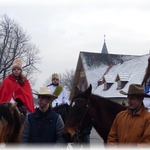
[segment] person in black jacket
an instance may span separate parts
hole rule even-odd
[[[64,143],[63,137],[62,136],[62,132],[64,125],[64,123],[60,115],[51,110],[51,109],[49,106],[50,101],[58,97],[53,94],[51,94],[50,90],[46,87],[41,87],[38,93],[33,93],[36,94],[38,97],[38,102],[39,108],[36,109],[35,112],[28,114],[26,118],[23,130],[21,139],[21,143],[34,143],[39,144],[41,145],[42,143],[47,144],[53,144]]]

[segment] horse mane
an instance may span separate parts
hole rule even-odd
[[[4,119],[6,120],[8,124],[7,126],[9,133],[8,131],[8,135],[4,135],[5,133],[2,134],[8,138],[3,142],[12,143],[16,143],[20,142],[20,137],[21,132],[20,132],[22,128],[22,123],[23,125],[18,108],[16,107],[12,110],[11,108],[12,104],[10,103],[3,103],[1,104],[0,105],[0,118],[1,120]],[[0,136],[2,136],[1,134]]]
[[[106,113],[106,111],[103,109],[107,109],[107,112],[110,113],[111,113],[113,118],[111,119],[113,120],[117,113],[118,113],[123,110],[126,110],[127,107],[122,105],[107,98],[99,96],[100,95],[91,94],[90,98],[90,102],[93,107],[99,111],[103,112],[102,111]]]
[[[52,110],[55,110],[53,111],[57,110],[68,107],[69,106],[66,102],[65,104],[61,104],[52,108]]]
[[[101,101],[101,103],[105,104],[107,104],[108,107],[112,108],[116,107],[114,108],[118,107],[116,108],[121,108],[122,111],[122,108],[126,108],[124,109],[128,108],[116,102],[111,100],[111,99],[106,98],[92,93],[90,97],[90,99],[94,99],[100,103],[99,101]],[[111,107],[112,106],[114,107]]]
[[[96,119],[95,120],[93,126],[94,126],[96,130],[103,139],[105,143],[107,141],[107,137],[112,124],[114,119],[115,119],[116,115],[121,111],[126,110],[127,107],[124,106],[107,98],[99,96],[100,95],[91,94],[90,99],[90,103],[93,111],[92,112],[93,118],[98,118]]]
[[[69,106],[66,102],[65,104],[61,104],[52,108],[53,111],[61,115],[62,118],[64,122],[64,124],[67,116],[67,114],[69,110]]]

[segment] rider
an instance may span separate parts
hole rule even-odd
[[[59,77],[57,73],[53,73],[55,74],[52,74],[52,81],[51,79],[52,83],[51,84],[47,86],[50,90],[51,92],[52,90],[52,93],[56,95],[57,97],[58,95],[58,98],[54,100],[53,99],[52,106],[53,107],[54,107],[58,105],[67,103],[68,105],[70,103],[66,92],[64,88],[59,83]]]
[[[18,58],[19,59],[15,59],[12,65],[11,70],[12,68],[12,73],[7,77],[4,79],[0,87],[0,103],[13,101],[17,101],[18,102],[17,106],[21,108],[26,107],[27,111],[30,112],[34,112],[34,102],[32,94],[32,92],[30,84],[28,80],[22,73],[22,60]],[[24,112],[25,114],[25,111]]]

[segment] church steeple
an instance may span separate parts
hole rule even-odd
[[[104,42],[101,53],[106,54],[108,54],[108,52],[105,40],[105,34],[104,36]]]

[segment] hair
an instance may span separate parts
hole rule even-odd
[[[22,73],[22,71],[19,76],[15,76],[14,75],[13,73],[12,76],[14,77],[15,77],[15,78],[20,85],[21,86],[23,86],[25,83],[25,78],[26,78]]]
[[[147,81],[147,80],[150,76],[150,56],[148,59],[148,63],[145,73],[142,83],[143,86]]]

